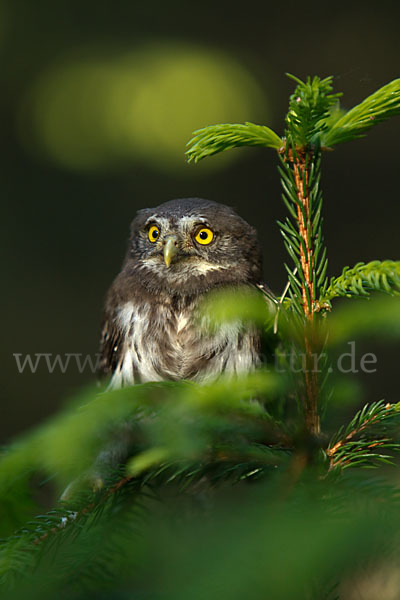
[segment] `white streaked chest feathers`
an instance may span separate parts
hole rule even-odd
[[[122,331],[122,348],[115,349],[120,351],[120,359],[115,370],[110,384],[113,388],[136,383],[155,381],[189,379],[200,382],[211,380],[224,372],[231,374],[248,372],[259,364],[257,332],[251,327],[245,327],[239,322],[222,324],[218,330],[211,332],[194,321],[196,302],[179,311],[164,303],[148,303],[139,307],[129,301],[118,309],[115,323]]]

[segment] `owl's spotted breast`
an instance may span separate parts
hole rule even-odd
[[[113,374],[111,386],[118,387],[152,381],[191,379],[200,383],[214,378],[222,373],[237,374],[250,371],[258,365],[259,336],[253,328],[245,327],[238,322],[223,325],[211,335],[208,326],[194,318],[197,301],[193,300],[182,310],[176,311],[173,306],[161,302],[145,303],[141,306],[129,302],[121,306],[116,313],[116,327],[123,332],[121,346],[114,349],[120,356]]]
[[[189,379],[201,382],[214,378],[223,373],[242,373],[250,371],[260,363],[260,335],[254,326],[237,322],[222,325],[217,329],[211,330],[205,326],[207,319],[198,320],[198,304],[210,290],[221,289],[232,290],[246,288],[256,289],[261,286],[261,266],[260,249],[255,230],[229,207],[217,203],[199,199],[182,199],[168,202],[155,208],[140,211],[132,224],[128,249],[122,269],[110,289],[107,297],[101,347],[101,372],[111,376],[111,385],[115,387],[150,381]]]

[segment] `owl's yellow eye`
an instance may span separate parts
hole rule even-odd
[[[156,226],[151,226],[148,232],[148,237],[151,243],[152,241],[152,243],[156,242],[159,237],[160,233],[160,229]]]
[[[197,233],[195,237],[195,239],[199,244],[206,245],[210,244],[213,240],[214,236],[213,231],[208,228],[201,228]]]

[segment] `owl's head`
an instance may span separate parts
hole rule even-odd
[[[224,284],[247,283],[255,283],[261,281],[261,253],[255,230],[229,207],[215,202],[195,198],[171,200],[154,208],[139,211],[131,226],[131,232],[125,266],[132,274],[140,274],[142,284],[149,289],[159,290],[163,288],[178,293],[194,293]]]

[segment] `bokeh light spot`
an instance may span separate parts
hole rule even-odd
[[[133,162],[144,162],[156,169],[187,169],[184,157],[185,145],[194,130],[217,122],[239,122],[266,117],[265,98],[254,80],[246,70],[226,55],[188,46],[155,45],[131,52],[115,54],[106,59],[96,57],[74,58],[54,66],[41,75],[27,95],[20,118],[22,139],[36,153],[39,149],[62,166],[74,169],[118,168]],[[222,166],[227,161],[215,161],[215,165]],[[234,159],[234,153],[228,155],[228,161]]]

